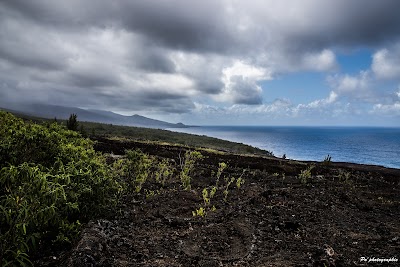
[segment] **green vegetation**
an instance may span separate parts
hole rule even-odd
[[[219,167],[216,175],[216,181],[215,186],[217,189],[219,182],[222,172],[226,169],[227,165],[226,163],[222,162],[223,163],[219,163]]]
[[[202,195],[204,207],[201,207],[192,212],[193,216],[198,216],[205,217],[210,210],[212,212],[217,211],[215,205],[211,205],[211,201],[216,194],[218,190],[222,191],[223,199],[226,203],[228,196],[229,192],[229,188],[232,183],[236,184],[237,189],[240,189],[245,182],[246,181],[242,178],[245,173],[244,169],[240,177],[236,179],[236,178],[228,176],[223,179],[225,184],[220,185],[220,179],[224,170],[229,166],[226,163],[222,162],[219,165],[215,178],[215,185],[206,187],[202,191]]]
[[[344,169],[340,169],[338,170],[338,174],[337,176],[340,182],[347,184],[350,184],[351,183],[350,176],[351,178],[351,173],[348,171],[342,170]]]
[[[79,232],[81,222],[102,214],[108,209],[116,204],[118,196],[121,192],[121,186],[111,168],[107,165],[104,157],[93,150],[93,142],[87,139],[82,138],[79,133],[67,130],[56,123],[41,125],[26,123],[10,114],[5,112],[0,112],[0,237],[0,266],[15,265],[30,265],[29,254],[46,242],[61,243],[70,243]]]
[[[199,216],[204,217],[206,216],[206,212],[205,208],[201,207],[198,209],[195,210],[197,211],[193,211],[192,214],[194,216]]]
[[[159,183],[164,187],[167,180],[170,179],[174,171],[174,169],[168,161],[167,159],[162,159],[161,162],[158,163],[158,167],[156,171],[155,172],[155,181]]]
[[[199,151],[191,149],[179,156],[179,162],[147,155],[138,150],[126,150],[124,157],[111,157],[107,164],[106,156],[93,150],[94,142],[84,137],[84,128],[91,132],[103,132],[89,125],[94,125],[115,130],[113,136],[122,129],[137,130],[138,139],[145,138],[148,134],[159,142],[181,135],[185,143],[192,138],[196,140],[191,144],[211,146],[205,150],[215,151],[213,147],[227,147],[241,153],[265,152],[251,147],[212,138],[173,133],[169,131],[78,122],[76,114],[72,114],[65,124],[54,119],[39,124],[17,118],[9,113],[0,111],[0,262],[1,266],[31,266],[30,256],[45,247],[71,244],[78,237],[83,224],[94,218],[110,213],[124,194],[135,194],[139,197],[151,198],[162,193],[168,181],[172,179],[179,179],[182,189],[202,194],[204,206],[193,211],[193,215],[204,217],[209,212],[217,211],[211,200],[219,193],[219,197],[227,201],[230,187],[233,182],[238,190],[244,183],[244,178],[223,177],[223,173],[228,166],[223,162],[219,163],[215,176],[215,184],[202,189],[196,188],[192,190],[192,180],[198,161],[204,158]]]
[[[79,123],[84,126],[86,133],[95,133],[97,136],[112,137],[116,136],[136,140],[134,141],[155,142],[183,145],[195,148],[211,149],[219,151],[242,154],[253,154],[267,156],[272,156],[272,153],[258,148],[243,144],[223,140],[211,137],[175,132],[167,130],[146,128],[127,126],[121,126],[106,124],[87,122],[81,122]]]
[[[116,137],[129,139],[137,141],[150,142],[154,142],[183,145],[198,149],[202,149],[219,151],[223,151],[231,153],[244,154],[252,154],[266,156],[274,156],[271,152],[247,145],[205,136],[175,132],[167,130],[146,128],[127,126],[119,126],[117,125],[100,123],[79,121],[80,130],[82,130],[84,135],[95,136],[100,136],[110,138]],[[53,123],[55,119],[45,119],[19,114],[15,115],[25,120],[35,122],[39,124]]]
[[[215,209],[217,208],[213,205],[210,209],[211,200],[215,195],[218,189],[218,186],[221,175],[225,168],[227,168],[227,164],[223,162],[222,161],[219,165],[216,176],[215,185],[210,188],[210,186],[203,189],[202,191],[202,195],[204,204],[204,208],[202,207],[201,207],[195,211],[192,212],[194,217],[195,216],[199,216],[204,217],[207,213],[207,209],[213,211],[217,210]]]
[[[245,180],[241,177],[239,177],[236,181],[236,185],[237,189],[240,189],[241,187],[245,182]]]
[[[184,158],[182,158],[179,154],[180,162],[180,169],[181,167],[180,178],[182,183],[182,187],[186,190],[190,190],[191,188],[191,178],[190,173],[193,171],[196,161],[203,158],[202,154],[200,152],[196,151],[186,151]]]
[[[124,166],[128,180],[129,185],[134,188],[136,192],[140,192],[143,185],[150,176],[150,169],[152,162],[149,156],[146,155],[141,152],[142,151],[136,150],[133,151],[129,150],[126,153],[126,158]]]
[[[77,115],[75,114],[71,114],[69,118],[66,122],[67,129],[74,131],[77,131],[78,129],[78,124],[79,126],[77,119]],[[81,124],[81,128],[83,131],[83,127]]]
[[[225,178],[226,185],[224,191],[223,190],[224,197],[224,201],[227,202],[227,198],[229,193],[229,187],[235,180],[235,178],[233,177],[229,178]]]
[[[131,219],[138,219],[134,225],[156,218],[155,231],[145,237],[159,235],[159,225],[177,228],[175,222],[188,221],[188,225],[208,226],[225,219],[230,214],[261,216],[284,204],[286,192],[298,198],[290,199],[290,203],[301,204],[305,193],[322,192],[327,195],[333,187],[337,194],[336,178],[343,189],[355,189],[358,183],[364,181],[364,174],[351,167],[335,168],[322,168],[323,162],[313,164],[258,157],[242,157],[200,148],[162,146],[158,144],[145,145],[132,142],[122,143],[117,149],[144,147],[150,151],[148,155],[139,150],[125,150],[124,155],[100,154],[93,150],[94,142],[82,136],[83,127],[80,132],[67,130],[67,126],[54,121],[38,124],[21,120],[8,113],[0,112],[0,266],[31,266],[33,259],[41,261],[48,256],[48,250],[59,259],[56,247],[67,247],[75,242],[80,232],[89,220],[95,220],[102,217],[125,223]],[[295,176],[305,185],[315,178],[314,186],[309,186],[296,195],[292,183]],[[381,192],[377,195],[380,205],[396,205]],[[252,203],[258,196],[271,198],[271,205],[265,206],[262,202]],[[116,255],[122,247],[116,243],[109,255]],[[139,212],[132,216],[125,213],[129,209],[138,207]],[[265,209],[249,209],[246,205],[262,205]],[[280,194],[270,194],[265,187]],[[256,187],[259,180],[266,186]],[[179,207],[169,214],[170,207]],[[244,178],[251,183],[247,188]],[[108,140],[110,145],[119,143]],[[216,228],[210,227],[214,235]],[[164,219],[168,220],[171,224],[164,223]],[[275,196],[279,197],[278,201],[273,200]],[[240,205],[232,209],[231,205]],[[187,218],[192,212],[193,218]],[[228,239],[231,232],[226,232]],[[119,203],[122,199],[128,202]],[[330,162],[329,154],[326,160]]]
[[[304,184],[308,183],[309,179],[312,177],[312,173],[311,172],[314,167],[315,167],[314,165],[310,165],[307,169],[301,171],[300,175],[299,173],[299,178],[302,184]]]

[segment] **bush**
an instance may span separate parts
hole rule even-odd
[[[80,221],[85,221],[98,215],[116,203],[121,187],[111,169],[106,163],[104,157],[94,151],[90,140],[82,138],[78,133],[67,130],[56,124],[44,126],[31,123],[25,123],[8,113],[0,112],[0,240],[0,265],[30,265],[29,254],[36,249],[40,240],[59,242],[71,242],[79,232]]]
[[[152,164],[152,161],[150,157],[139,150],[125,150],[127,160],[125,164],[127,179],[128,177],[128,183],[130,187],[128,190],[131,191],[130,188],[134,188],[137,193],[141,191],[143,185],[149,177],[150,173],[150,168]]]
[[[78,129],[78,124],[79,126],[77,119],[77,115],[75,114],[71,114],[69,118],[66,123],[67,127],[68,130],[77,131]]]
[[[51,167],[59,158],[64,164],[72,160],[77,160],[84,156],[84,160],[94,156],[93,142],[88,139],[83,138],[76,132],[70,131],[55,123],[46,126],[30,123],[26,123],[10,114],[4,112],[0,112],[0,167],[6,166],[7,164],[16,165],[26,162],[40,164],[46,167]]]
[[[180,173],[180,178],[182,183],[182,187],[186,190],[190,190],[191,188],[191,173],[193,170],[195,166],[196,161],[199,160],[203,159],[203,157],[201,153],[197,151],[186,151],[185,156],[183,159],[179,154],[181,172]]]
[[[310,165],[307,169],[301,171],[300,175],[299,173],[299,178],[302,184],[307,184],[309,180],[312,176],[311,170],[315,167],[314,165]]]

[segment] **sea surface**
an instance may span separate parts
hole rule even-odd
[[[305,127],[261,126],[203,126],[196,127],[173,129],[175,131],[209,136],[227,140],[246,144],[270,151],[276,156],[280,157],[285,154],[287,158],[299,160],[304,160],[323,161],[325,157],[329,154],[334,162],[351,162],[356,163],[378,165],[395,168],[400,168],[400,128],[356,127]]]

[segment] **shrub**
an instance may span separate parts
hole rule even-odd
[[[66,123],[67,127],[68,130],[77,131],[78,129],[78,124],[79,126],[77,119],[77,115],[75,114],[71,114],[69,118]]]
[[[215,186],[218,187],[219,181],[223,171],[227,168],[227,164],[223,162],[221,162],[220,164],[219,162],[219,167],[217,171],[216,177],[216,181]]]
[[[171,165],[167,159],[163,159],[158,163],[157,168],[155,172],[155,176],[156,182],[160,183],[163,187],[165,186],[165,182],[171,177],[174,171],[173,167]]]
[[[306,184],[308,181],[312,176],[311,171],[314,167],[314,165],[310,165],[307,169],[301,171],[300,175],[299,173],[299,178],[302,184]]]
[[[78,133],[67,130],[55,123],[45,126],[24,122],[8,113],[0,112],[0,241],[0,265],[30,265],[29,254],[36,249],[38,244],[50,241],[59,242],[71,242],[79,232],[80,221],[84,221],[100,214],[116,203],[121,187],[116,180],[112,170],[106,163],[104,157],[93,150],[93,143],[89,140],[82,138]]]
[[[139,150],[128,150],[125,152],[127,158],[126,167],[128,182],[135,189],[136,193],[141,191],[143,185],[149,177],[150,172],[150,168],[152,164],[152,161],[150,157]]]
[[[342,169],[340,169],[339,168],[337,177],[339,178],[339,182],[340,182],[344,183],[349,184],[351,180],[350,181],[351,173],[348,171],[346,171]]]
[[[191,188],[191,175],[190,177],[191,171],[192,171],[197,160],[202,159],[203,157],[201,153],[197,151],[186,151],[184,159],[180,157],[180,166],[181,168],[180,177],[182,184],[183,188],[186,190],[190,190]]]

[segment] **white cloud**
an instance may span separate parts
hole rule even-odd
[[[337,100],[338,96],[337,92],[331,91],[329,96],[328,97],[324,99],[316,100],[308,104],[307,107],[312,108],[317,108],[325,106],[333,103]]]
[[[236,60],[232,66],[223,69],[223,72],[222,70],[224,76],[223,80],[225,84],[225,85],[229,85],[230,81],[231,83],[231,78],[236,76],[240,76],[246,79],[250,79],[258,81],[261,80],[268,80],[272,79],[272,76],[270,72],[269,72],[264,68],[262,68],[250,65],[243,62],[244,61]]]
[[[303,60],[302,64],[304,69],[319,71],[331,71],[337,68],[336,56],[335,55],[331,50],[325,49],[323,51],[314,53],[307,53],[303,56]]]
[[[380,49],[375,52],[372,57],[372,62],[369,69],[360,71],[359,73],[354,75],[346,74],[338,74],[328,76],[327,80],[334,93],[336,93],[338,97],[344,97],[353,102],[359,102],[368,103],[369,105],[374,104],[373,109],[376,112],[387,112],[398,109],[396,103],[393,104],[393,95],[394,97],[393,88],[393,84],[400,82],[400,41],[399,43],[393,44],[387,48]]]
[[[243,62],[239,60],[237,60],[229,67],[224,68],[222,71],[222,82],[224,83],[224,87],[221,93],[215,96],[215,100],[223,102],[230,102],[236,104],[262,104],[262,91],[261,87],[256,83],[263,80],[268,80],[272,79],[271,74],[266,69],[250,65]]]
[[[400,43],[396,44],[398,45],[392,47],[389,49],[385,48],[378,51],[373,55],[373,61],[371,67],[372,70],[378,79],[400,79]]]
[[[220,93],[224,85],[223,84],[222,79],[223,75],[222,71],[225,65],[229,64],[231,60],[225,56],[217,55],[213,54],[213,55],[185,52],[179,51],[170,51],[170,57],[174,64],[176,68],[176,72],[181,73],[186,76],[192,79],[196,83],[196,87],[199,93],[214,95]]]
[[[131,80],[132,84],[131,87],[136,88],[136,90],[154,91],[155,93],[160,92],[158,93],[166,92],[179,95],[186,95],[188,96],[196,94],[193,81],[189,79],[183,75],[177,74],[149,73],[151,74],[146,74],[139,80]]]
[[[360,92],[364,92],[368,90],[370,85],[370,80],[371,80],[369,71],[361,71],[358,75],[354,76],[346,74],[342,75],[336,75],[330,76],[328,77],[328,81],[333,89],[337,92],[344,94],[359,94]]]
[[[306,104],[294,104],[288,99],[276,99],[272,102],[263,104],[250,106],[251,105],[235,104],[224,108],[196,103],[196,111],[201,112],[205,111],[209,113],[218,114],[242,114],[279,117],[295,118],[306,114],[318,112],[331,113],[333,114],[332,110],[343,108],[343,104],[337,102],[339,96],[334,92],[332,90],[327,98],[315,100]],[[346,112],[344,109],[342,113]]]
[[[352,101],[359,101],[371,103],[375,102],[383,93],[379,93],[380,87],[378,87],[377,82],[375,78],[372,74],[370,70],[364,70],[355,75],[343,74],[339,74],[331,75],[327,77],[327,81],[332,90],[332,92],[336,94],[336,98],[341,97],[345,97]]]
[[[265,124],[278,125],[305,125],[312,122],[318,121],[318,124],[330,124],[334,121],[339,121],[342,119],[350,117],[360,111],[349,103],[340,102],[335,92],[331,92],[326,98],[317,100],[304,104],[294,104],[288,99],[277,99],[272,102],[258,105],[250,105],[236,104],[225,107],[220,107],[211,105],[196,103],[196,108],[189,115],[206,124],[215,124],[215,120],[219,124],[224,125],[241,124],[245,124],[261,125]],[[210,120],[211,117],[215,119]]]
[[[392,115],[400,115],[400,101],[392,104],[375,104],[373,107],[372,113],[376,113],[380,114],[381,113]]]
[[[398,91],[393,94],[393,99],[392,103],[388,103],[384,104],[381,103],[375,104],[370,112],[370,113],[375,114],[382,114],[394,116],[400,116],[400,85]]]
[[[292,103],[287,99],[277,99],[270,103],[255,106],[241,105],[233,105],[227,109],[230,113],[251,114],[266,115],[275,116],[281,116],[283,117],[289,115],[287,114],[291,112]]]

